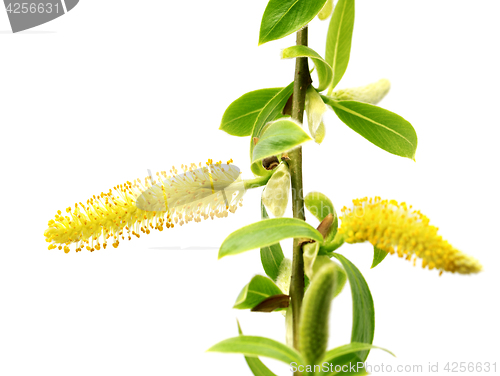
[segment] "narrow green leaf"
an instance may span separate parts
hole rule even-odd
[[[329,94],[342,78],[347,68],[349,60],[354,23],[355,7],[355,0],[339,0],[335,8],[331,19],[327,36],[325,60],[333,69],[333,80],[330,87]]]
[[[268,88],[250,92],[243,95],[231,103],[224,113],[219,130],[220,129],[231,135],[243,137],[251,135],[256,120],[259,114],[269,101],[273,99],[283,88]]]
[[[374,256],[371,268],[373,268],[383,261],[387,255],[389,253],[385,251],[378,248],[374,246]]]
[[[245,359],[250,369],[255,376],[278,376],[274,373],[266,366],[264,364],[258,357],[251,357],[245,356]]]
[[[316,240],[321,243],[323,239],[321,234],[315,229],[304,221],[293,218],[273,218],[254,223],[241,228],[230,234],[224,241],[219,250],[219,259],[225,256],[238,254],[246,251],[271,245],[288,238],[304,238]]]
[[[255,121],[250,140],[250,159],[252,159],[254,146],[254,138],[259,137],[263,127],[269,122],[274,120],[277,118],[282,116],[282,111],[293,92],[293,82],[292,82],[273,97],[262,109]],[[272,174],[272,172],[268,171],[262,167],[262,165],[260,161],[251,164],[251,169],[254,174],[260,176],[264,176]]]
[[[253,153],[252,163],[277,154],[285,152],[311,139],[310,137],[298,123],[288,118],[282,118],[271,123],[266,127],[254,148]]]
[[[250,369],[255,376],[278,376],[275,374],[267,368],[259,358],[255,357],[251,357],[245,356],[245,359]],[[243,335],[239,321],[237,320],[239,335]]]
[[[315,65],[318,76],[319,82],[317,89],[318,91],[322,91],[326,89],[330,84],[333,78],[333,72],[331,66],[316,52],[309,47],[300,45],[289,47],[282,51],[282,59],[288,59],[302,57],[307,57],[311,59]]]
[[[304,198],[304,202],[305,206],[311,214],[317,218],[320,222],[323,221],[328,214],[332,214],[333,218],[333,222],[331,226],[330,231],[325,239],[324,243],[325,245],[331,242],[334,238],[337,232],[338,228],[338,217],[333,205],[329,198],[325,195],[319,192],[309,192]]]
[[[336,365],[346,365],[349,363],[345,363],[345,359],[348,359],[350,354],[351,355],[356,352],[365,350],[376,349],[380,349],[387,352],[392,355],[395,356],[393,353],[386,349],[369,344],[353,342],[349,344],[338,347],[328,351],[326,353],[321,364],[326,363]],[[348,372],[323,372],[323,371],[319,373],[320,376],[347,375],[347,374],[352,375],[352,373]],[[364,369],[359,369],[356,375],[364,375]],[[351,364],[357,366],[357,363],[352,362]],[[345,369],[350,369],[350,367],[345,367]]]
[[[417,146],[417,136],[415,131],[411,124],[399,115],[371,104],[353,101],[336,101],[326,96],[322,96],[326,104],[330,105],[341,120],[348,126],[366,139],[387,152],[400,156],[409,158],[414,160]]]
[[[365,350],[378,349],[385,351],[394,356],[396,356],[392,352],[386,349],[369,344],[363,343],[352,342],[352,343],[340,346],[331,350],[327,351],[323,359],[324,362],[335,363],[335,358],[345,355]]]
[[[263,44],[270,41],[279,39],[299,30],[310,22],[321,10],[325,4],[327,0],[270,0],[264,12],[260,28],[259,45]]]
[[[240,353],[252,357],[257,357],[262,356],[278,360],[288,364],[295,362],[298,364],[304,364],[303,360],[300,354],[294,349],[274,340],[268,338],[253,336],[248,336],[240,335],[240,336],[227,339],[222,341],[208,349],[207,351],[213,352],[232,353]]]
[[[264,276],[256,275],[252,279],[242,290],[237,298],[233,308],[238,309],[250,309],[256,306],[263,301],[272,296],[282,294],[282,292],[276,285],[272,280]]]
[[[269,246],[262,247],[260,250],[261,260],[264,269],[267,275],[275,281],[277,279],[279,272],[279,268],[284,258],[284,255],[280,243],[276,243]],[[266,210],[261,199],[261,211],[262,219],[265,219],[269,218]]]
[[[373,301],[369,288],[361,272],[346,257],[334,252],[333,257],[337,258],[342,264],[346,272],[350,284],[353,304],[353,320],[351,338],[351,342],[357,342],[372,345],[375,327],[375,317]],[[352,360],[359,357],[363,363],[366,359],[369,351],[365,350],[363,351],[358,351],[353,355]]]

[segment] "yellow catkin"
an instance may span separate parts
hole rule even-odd
[[[358,243],[368,241],[375,246],[385,251],[410,261],[413,259],[414,264],[417,257],[422,259],[422,268],[437,269],[441,271],[456,272],[463,274],[478,273],[482,268],[481,264],[475,259],[459,251],[452,246],[438,234],[438,228],[429,224],[429,219],[419,211],[413,209],[405,203],[399,203],[394,200],[383,200],[379,197],[365,198],[353,200],[354,205],[352,209],[343,208],[339,233],[343,234],[347,243]]]
[[[161,231],[165,228],[172,228],[177,224],[182,225],[191,221],[198,222],[202,220],[227,217],[229,212],[234,213],[241,204],[244,189],[239,170],[235,166],[231,166],[232,159],[223,166],[221,161],[216,163],[209,159],[205,166],[192,164],[181,166],[183,172],[179,173],[173,166],[169,175],[164,171],[157,174],[157,180],[147,176],[143,181],[137,179],[132,182],[128,181],[87,200],[85,205],[81,202],[67,208],[64,216],[60,210],[48,223],[48,227],[44,234],[46,241],[50,243],[49,249],[64,249],[65,254],[70,251],[69,245],[75,244],[77,252],[85,248],[90,251],[106,248],[108,241],[116,248],[121,240],[130,239],[134,236],[140,238],[140,233],[149,234],[153,229]]]

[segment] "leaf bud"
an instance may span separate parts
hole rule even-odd
[[[262,195],[262,201],[267,209],[276,217],[282,217],[287,207],[290,187],[290,174],[289,169],[286,163],[282,163],[276,168],[274,173],[269,180]]]

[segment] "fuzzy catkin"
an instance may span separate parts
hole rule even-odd
[[[331,304],[335,288],[335,278],[336,270],[334,264],[326,264],[319,269],[308,289],[304,297],[299,328],[299,342],[300,350],[307,364],[311,365],[318,364],[325,353],[328,341],[328,321]]]

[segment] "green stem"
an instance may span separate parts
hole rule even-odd
[[[299,349],[299,342],[298,338],[301,307],[304,294],[304,266],[302,246],[299,242],[299,239],[294,239],[293,248],[292,274],[290,288],[291,302],[293,314],[293,344],[296,349]],[[292,198],[293,217],[305,221],[302,176],[302,150],[299,146],[288,153],[290,159],[289,164],[291,176]],[[302,123],[304,112],[306,91],[311,82],[309,71],[307,58],[297,58],[295,71],[294,86],[292,105],[292,118]],[[296,44],[307,46],[307,26],[297,32]]]

